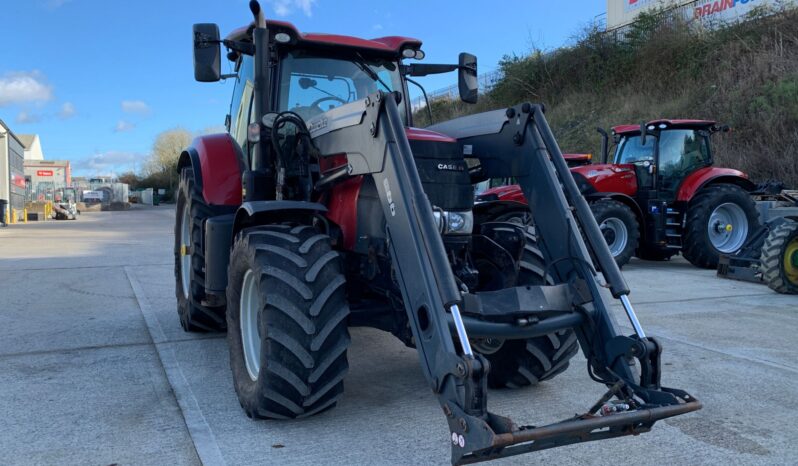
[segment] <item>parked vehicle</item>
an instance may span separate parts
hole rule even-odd
[[[721,254],[731,255],[738,252],[760,225],[755,204],[748,193],[757,186],[740,170],[713,166],[712,135],[729,129],[714,121],[696,120],[656,120],[640,125],[623,125],[614,127],[611,132],[615,148],[611,161],[609,154],[609,134],[599,128],[603,138],[602,163],[572,168],[571,172],[581,192],[587,199],[613,255],[621,267],[635,255],[645,260],[666,260],[679,253],[697,267],[716,268]],[[478,201],[507,199],[527,203],[519,186],[509,186],[486,191],[477,197]]]

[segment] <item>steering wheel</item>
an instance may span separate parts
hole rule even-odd
[[[317,107],[321,110],[320,104],[325,101],[330,100],[339,102],[342,104],[344,104],[349,103],[341,98],[334,96],[325,96],[316,100],[312,103],[311,103],[310,107]]]

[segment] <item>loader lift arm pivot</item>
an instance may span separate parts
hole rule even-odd
[[[308,121],[311,137],[323,156],[346,154],[348,176],[372,176],[384,211],[390,251],[408,319],[418,349],[423,372],[447,418],[451,435],[453,464],[467,464],[570,444],[647,432],[657,420],[701,409],[700,403],[685,392],[659,386],[659,343],[646,337],[627,298],[628,289],[585,202],[576,186],[539,106],[525,103],[505,111],[489,112],[444,123],[432,129],[458,139],[466,152],[479,159],[485,177],[516,176],[526,196],[549,267],[559,283],[570,283],[574,297],[587,294],[589,300],[575,299],[569,319],[562,319],[563,325],[574,328],[589,364],[592,376],[610,389],[599,404],[615,397],[625,402],[629,410],[606,416],[595,416],[596,407],[585,414],[543,427],[519,427],[511,419],[488,412],[486,382],[490,367],[483,357],[470,352],[467,327],[460,313],[465,297],[455,282],[440,235],[435,226],[433,210],[423,190],[397,106],[398,94],[378,92],[364,99],[340,106]],[[637,333],[630,337],[619,335],[591,262],[588,248],[592,251],[614,297],[620,299]],[[642,377],[636,377],[630,361],[637,360],[642,368]],[[449,320],[458,334],[459,350],[455,345]],[[518,339],[530,330],[517,325]],[[472,301],[482,299],[479,293],[467,297]]]

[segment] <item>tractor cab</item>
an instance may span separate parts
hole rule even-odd
[[[715,132],[728,129],[728,127],[719,127],[715,121],[693,120],[657,120],[644,125],[623,125],[612,128],[615,148],[611,163],[620,166],[632,166],[636,176],[638,195],[649,194],[644,197],[654,197],[668,201],[674,201],[678,189],[687,176],[698,170],[712,165],[712,155],[710,147],[710,136]],[[604,160],[608,160],[608,154],[604,154]]]

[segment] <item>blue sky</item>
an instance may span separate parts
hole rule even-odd
[[[161,131],[180,126],[194,132],[221,127],[229,104],[232,83],[201,84],[193,81],[191,46],[191,24],[197,22],[218,22],[222,34],[251,21],[246,0],[140,0],[132,3],[115,0],[0,0],[3,22],[0,38],[4,46],[0,61],[0,117],[18,134],[39,133],[46,159],[71,159],[76,175],[105,174],[142,169],[155,136]],[[293,22],[301,31],[326,32],[371,38],[387,35],[406,35],[424,40],[427,63],[455,62],[461,50],[477,54],[481,73],[493,70],[504,54],[523,54],[534,47],[549,49],[568,43],[577,32],[605,10],[604,0],[401,1],[387,2],[369,0],[262,0],[268,17]],[[456,82],[454,73],[420,79],[429,92]]]

